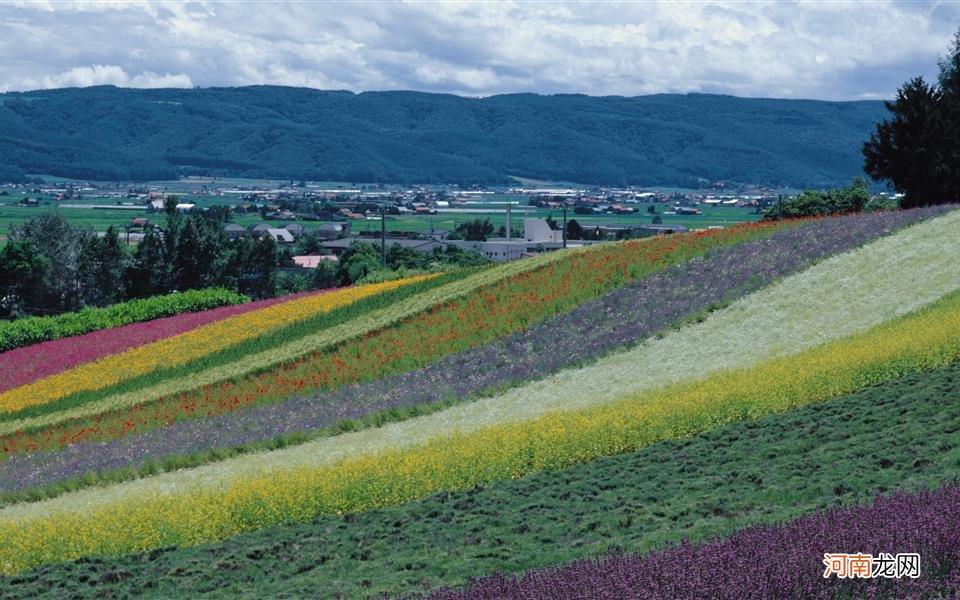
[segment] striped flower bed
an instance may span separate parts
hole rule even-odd
[[[299,298],[325,293],[330,290],[320,290],[288,296],[228,306],[192,313],[188,313],[96,331],[82,335],[45,342],[11,350],[0,354],[0,393],[70,369],[79,365],[191,331],[205,325]]]
[[[542,377],[559,369],[594,359],[622,345],[634,343],[680,319],[696,314],[714,303],[732,301],[824,256],[849,249],[906,224],[942,213],[944,209],[924,209],[826,219],[782,231],[765,238],[713,251],[706,259],[690,262],[627,285],[521,333],[449,357],[420,370],[315,395],[211,418],[186,421],[125,439],[96,444],[88,443],[69,446],[56,452],[14,455],[0,465],[0,491],[13,492],[69,481],[83,475],[142,465],[147,461],[263,442],[278,436],[328,427],[343,419],[352,419],[400,407],[441,402],[447,398],[466,398],[482,390]]]
[[[933,306],[858,334],[787,358],[778,359],[741,371],[719,373],[699,383],[675,385],[661,391],[579,411],[548,414],[533,421],[505,424],[460,434],[452,430],[419,447],[399,440],[396,449],[361,453],[346,443],[338,451],[319,458],[309,443],[295,449],[307,461],[298,466],[290,453],[277,452],[271,467],[268,454],[240,459],[250,468],[231,476],[232,465],[189,470],[127,484],[69,494],[53,500],[13,506],[0,511],[0,567],[9,572],[89,554],[112,555],[171,545],[194,545],[286,521],[309,519],[318,514],[340,514],[402,503],[444,489],[457,489],[488,481],[518,477],[543,469],[556,469],[606,456],[629,452],[660,440],[689,436],[724,424],[758,417],[826,399],[910,373],[938,368],[960,358],[960,294],[954,294]]]
[[[312,295],[273,305],[215,322],[179,335],[112,355],[7,391],[0,394],[0,412],[13,412],[29,407],[48,403],[79,392],[100,389],[150,372],[162,367],[168,368],[226,348],[320,313],[328,312],[366,297],[420,281],[431,275],[336,290],[324,294]]]
[[[250,297],[222,288],[217,287],[198,290],[189,290],[127,301],[100,308],[88,307],[75,312],[43,317],[35,316],[0,322],[0,353],[21,347],[62,338],[81,335],[94,331],[191,312],[197,312],[218,307],[249,302]]]
[[[748,224],[726,229],[601,246],[578,252],[554,253],[507,265],[430,292],[395,307],[370,315],[360,324],[345,323],[342,330],[332,329],[282,349],[271,350],[151,388],[134,390],[72,409],[16,422],[1,423],[2,447],[5,454],[52,449],[84,441],[112,439],[169,425],[175,422],[226,413],[255,404],[275,403],[298,393],[375,379],[395,372],[415,369],[444,356],[515,332],[628,282],[718,248],[761,237],[798,223]],[[280,363],[277,367],[265,370],[261,367]]]
[[[497,575],[475,582],[463,591],[445,590],[429,595],[430,600],[556,599],[563,600],[711,598],[737,600],[784,598],[832,600],[838,598],[954,598],[960,594],[960,488],[953,484],[936,490],[878,498],[873,505],[830,510],[783,525],[748,528],[720,541],[698,546],[685,545],[646,555],[613,556],[529,572],[521,577]],[[825,576],[824,554],[870,554],[869,571],[877,570],[877,577],[861,577],[865,572],[858,569],[856,577]],[[917,578],[897,568],[896,555],[915,554],[919,557]],[[880,557],[893,557],[892,570],[882,574]]]
[[[942,450],[960,447],[960,402],[960,362],[946,368],[907,376],[830,401],[753,421],[725,426],[699,436],[652,445],[640,451],[515,480],[434,495],[414,503],[345,517],[325,516],[303,523],[291,522],[200,547],[187,547],[42,567],[20,576],[0,577],[0,587],[13,599],[88,597],[105,590],[101,579],[109,573],[125,572],[124,580],[107,588],[116,597],[135,596],[147,586],[155,597],[192,597],[215,591],[220,596],[283,597],[321,588],[345,598],[379,597],[408,591],[463,587],[471,576],[502,571],[514,574],[592,558],[615,547],[646,554],[676,544],[686,535],[697,545],[731,535],[744,527],[793,521],[819,509],[872,501],[878,490],[917,490],[951,480],[956,474],[956,453]],[[363,558],[363,577],[342,578],[340,574],[357,572],[357,539],[372,551]]]

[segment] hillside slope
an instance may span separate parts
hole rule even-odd
[[[474,98],[412,92],[347,92],[261,86],[186,90],[139,90],[101,87],[0,94],[0,174],[37,173],[92,179],[161,179],[190,173],[372,182],[508,182],[511,176],[587,183],[696,185],[699,178],[800,186],[843,184],[863,171],[859,147],[885,113],[881,102],[835,102],[753,99],[708,95],[659,95],[628,98],[521,94]]]
[[[248,362],[240,379],[171,395],[181,413],[125,405],[123,423],[87,410],[100,396],[77,403],[25,394],[40,419],[53,418],[57,426],[42,431],[11,412],[0,423],[2,453],[0,485],[16,495],[0,496],[0,597],[63,588],[62,577],[77,572],[75,592],[109,594],[127,580],[144,582],[142,593],[158,595],[170,584],[197,594],[242,589],[253,596],[296,595],[322,577],[324,598],[420,590],[464,582],[495,570],[514,573],[613,551],[643,551],[689,539],[699,542],[753,524],[790,519],[885,492],[940,484],[957,461],[954,398],[960,353],[960,273],[956,261],[960,212],[939,208],[790,223],[750,225],[559,252],[469,273],[449,273],[359,300],[305,319],[294,316],[314,298],[291,299],[289,310],[261,309],[233,329],[254,332],[261,319],[278,315],[305,324],[310,333],[282,352],[289,360]],[[451,360],[460,378],[476,383],[475,371],[499,370],[523,351],[545,355],[558,350],[555,337],[573,337],[592,351],[565,365],[447,394],[421,413],[365,403],[359,387]],[[263,445],[224,447],[215,435],[194,428],[197,456],[171,457],[163,430],[224,416],[247,430],[263,429],[245,417],[272,403],[295,428]],[[583,307],[634,332],[606,347],[566,324]],[[127,440],[125,453],[149,459],[141,465],[111,463],[107,444],[85,444],[86,425],[65,415],[78,409],[107,428],[98,439]],[[560,327],[514,352],[495,352],[488,361],[462,361],[464,353],[549,324]],[[214,374],[273,348],[270,339],[256,346],[235,344],[219,359],[197,358],[197,372]],[[930,531],[922,538],[924,589],[943,591],[936,561],[954,556]],[[643,332],[630,324],[652,312],[617,304],[628,296],[641,305],[652,291],[659,302],[678,303],[661,324]],[[311,421],[284,398],[327,405],[340,423]],[[852,485],[848,471],[805,466],[847,464],[854,454],[870,469]],[[796,541],[813,557],[847,544],[832,538],[824,550],[810,536]],[[299,365],[327,363],[334,369],[311,384]],[[720,268],[728,250],[737,264],[782,265],[772,270]],[[404,517],[404,511],[455,536],[431,535]],[[725,430],[724,453],[702,445],[713,431]],[[610,474],[626,462],[650,466],[625,478]],[[718,270],[719,284],[677,268]],[[215,569],[218,575],[196,586],[188,579],[199,570]],[[739,292],[705,298],[698,293],[703,285]],[[236,534],[245,539],[245,561],[232,556]],[[445,558],[426,552],[410,557],[428,539]],[[539,482],[540,494],[524,496],[524,480]],[[826,589],[819,573],[804,574],[817,591]],[[63,462],[74,447],[92,460]],[[334,546],[316,546],[336,531],[345,534]],[[482,513],[472,510],[477,493],[488,499]],[[189,356],[211,348],[196,344],[177,353]],[[446,349],[437,355],[422,352],[434,340]],[[664,277],[674,299],[652,287]],[[700,462],[678,450],[700,446]],[[709,597],[746,598],[740,583],[730,594]],[[375,521],[390,517],[386,539]],[[878,535],[898,534],[878,520]],[[185,333],[199,343],[209,329]],[[904,453],[876,450],[891,442]],[[822,410],[834,428],[817,423]],[[732,442],[749,438],[749,452]],[[383,552],[387,541],[404,552]],[[497,503],[507,489],[512,505]],[[561,546],[550,530],[564,530]],[[329,293],[360,293],[364,286]],[[916,597],[904,587],[895,597]],[[347,395],[320,397],[339,388]]]

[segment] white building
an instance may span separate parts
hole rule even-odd
[[[526,241],[531,242],[549,243],[550,242],[562,242],[563,232],[559,230],[552,230],[546,220],[541,219],[528,218],[524,220],[524,237]]]

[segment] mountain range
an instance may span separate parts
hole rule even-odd
[[[881,101],[838,102],[747,98],[700,94],[627,97],[607,96],[514,94],[475,98],[407,91],[358,93],[272,86],[189,89],[129,89],[104,86],[0,94],[0,179],[19,179],[29,173],[97,180],[156,180],[194,174],[361,182],[492,184],[527,179],[613,185],[691,185],[716,180],[802,187],[843,185],[862,173],[861,146],[886,113]]]

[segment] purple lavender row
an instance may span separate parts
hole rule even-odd
[[[960,590],[960,486],[952,484],[937,490],[879,498],[873,505],[829,510],[778,526],[757,526],[745,529],[728,538],[696,547],[688,544],[649,554],[616,555],[528,572],[520,577],[500,574],[471,583],[464,591],[444,590],[428,596],[432,600],[541,599],[573,600],[706,598],[747,600],[755,599],[912,598],[957,598]],[[851,562],[841,557],[828,577],[823,555],[828,554],[869,554],[876,560]],[[919,561],[905,556],[897,566],[897,555],[919,554]]]
[[[422,369],[278,403],[204,419],[191,420],[114,441],[73,445],[53,452],[12,456],[0,465],[0,491],[14,492],[49,485],[90,473],[138,466],[149,460],[271,440],[277,436],[328,427],[344,419],[355,419],[374,412],[467,397],[522,381],[538,379],[567,367],[596,359],[628,344],[634,343],[712,305],[734,300],[831,254],[846,251],[903,226],[947,212],[952,206],[826,219],[775,233],[767,238],[712,251],[709,255],[643,278],[508,338],[452,355]]]

